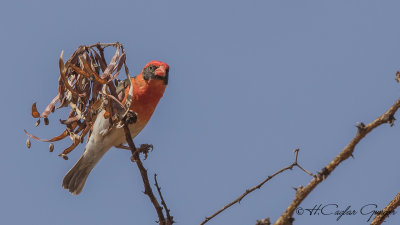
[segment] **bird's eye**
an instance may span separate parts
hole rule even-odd
[[[150,71],[153,71],[157,68],[153,65],[150,65],[149,68]]]

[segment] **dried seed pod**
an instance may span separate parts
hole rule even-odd
[[[64,160],[68,160],[68,156],[65,154],[59,154],[58,156],[62,157]]]
[[[44,124],[47,125],[49,124],[49,120],[46,116],[44,119]]]
[[[36,121],[35,126],[37,127],[40,123],[41,122],[40,119]]]
[[[26,141],[26,145],[28,149],[31,147],[31,142],[29,138],[29,136]]]
[[[32,116],[35,118],[39,118],[40,117],[40,113],[38,111],[36,105],[36,101],[34,104],[33,102],[32,109]]]
[[[52,143],[50,143],[49,146],[49,152],[53,152],[54,148],[54,144]]]

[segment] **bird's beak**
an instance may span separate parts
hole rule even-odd
[[[166,68],[165,70],[164,66],[161,66],[157,68],[154,73],[155,76],[165,77],[166,75]]]

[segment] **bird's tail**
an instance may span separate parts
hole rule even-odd
[[[89,164],[87,161],[84,154],[83,154],[79,160],[77,162],[69,171],[66,175],[63,180],[62,186],[66,189],[67,189],[74,195],[79,195],[82,190],[89,174],[95,165],[95,164],[89,162]]]
[[[72,168],[68,172],[65,176],[62,183],[63,188],[67,189],[74,195],[79,195],[81,192],[84,186],[89,174],[97,163],[107,151],[112,146],[105,146],[98,143],[89,141],[84,152],[80,158]]]

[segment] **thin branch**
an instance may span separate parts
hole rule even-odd
[[[400,97],[388,110],[376,119],[367,125],[361,123],[358,127],[358,131],[354,137],[346,147],[327,165],[319,172],[317,176],[312,179],[309,184],[303,188],[298,190],[294,199],[286,210],[278,219],[273,225],[285,225],[292,224],[293,219],[292,217],[296,209],[308,195],[313,191],[315,187],[326,179],[337,166],[345,160],[352,156],[355,148],[358,143],[369,133],[374,129],[379,126],[386,123],[390,124],[392,126],[395,120],[394,115],[400,106]]]
[[[246,190],[243,194],[236,199],[232,201],[210,216],[206,217],[204,221],[202,221],[200,225],[203,225],[212,219],[219,214],[233,205],[240,202],[243,198],[249,194],[257,189],[259,189],[267,182],[277,175],[287,170],[292,170],[294,166],[298,167],[308,174],[314,177],[316,176],[301,167],[298,163],[298,156],[299,150],[298,148],[294,150],[295,154],[295,159],[293,163],[292,164],[277,171],[273,174],[267,177],[267,178],[257,185],[251,188]]]
[[[169,224],[173,225],[172,224],[174,223],[173,216],[170,215],[170,210],[167,206],[165,201],[161,192],[161,188],[158,184],[157,178],[157,174],[154,174],[154,177],[155,185],[159,194],[161,200],[161,204],[162,204],[165,210],[167,219],[167,222],[171,222]]]
[[[400,206],[400,191],[395,197],[382,211],[378,212],[376,216],[372,222],[371,221],[371,225],[378,225],[382,224],[385,220],[390,214],[394,214],[394,210],[398,207]]]
[[[167,225],[165,219],[162,209],[162,208],[158,202],[154,195],[148,179],[147,171],[144,167],[139,156],[139,152],[136,148],[131,136],[129,128],[127,123],[125,123],[124,128],[126,139],[131,149],[132,154],[132,158],[136,163],[141,174],[144,185],[145,191],[144,193],[149,197],[157,213],[159,220],[160,221],[158,221],[160,225]]]
[[[313,177],[317,177],[314,174],[305,169],[300,165],[298,163],[298,152],[301,150],[298,148],[294,150],[295,154],[296,154],[294,164],[293,162],[293,166],[295,166],[299,168],[305,172],[306,173]]]
[[[301,166],[296,163],[296,165],[294,166],[296,166],[302,170],[306,173],[313,177],[315,177],[315,175],[307,170],[305,169]]]

